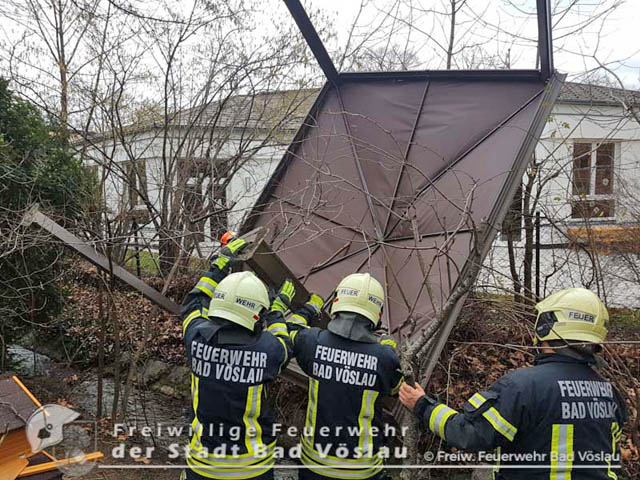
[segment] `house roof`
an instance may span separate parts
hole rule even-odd
[[[565,82],[562,88],[557,102],[565,104],[605,105],[620,106],[622,102],[627,105],[640,105],[640,91],[634,90],[629,90],[604,86],[574,82]]]
[[[316,88],[307,88],[295,90],[279,90],[254,94],[230,96],[226,98],[184,109],[170,114],[169,122],[170,128],[193,128],[236,129],[240,131],[263,130],[278,132],[296,132],[315,100],[320,90]],[[124,127],[127,134],[136,134],[156,130],[164,127],[163,117],[159,114],[156,116],[150,115],[142,121],[130,124]],[[105,138],[110,138],[109,134],[94,133],[86,137],[92,141],[99,141]],[[71,141],[77,144],[82,144],[86,139],[79,135],[74,135]]]
[[[0,376],[0,432],[9,431],[24,427],[28,419],[31,415],[39,406],[33,399],[21,386],[16,377],[8,376]]]
[[[263,92],[253,95],[240,95],[232,96],[205,106],[199,106],[179,112],[175,117],[174,124],[197,124],[201,126],[212,126],[217,128],[270,129],[297,129],[313,104],[320,89],[284,90],[268,92]]]

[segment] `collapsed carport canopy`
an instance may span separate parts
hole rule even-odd
[[[303,16],[291,9],[328,79],[305,121],[262,194],[243,230],[265,225],[271,231],[267,242],[309,290],[328,296],[342,277],[353,272],[370,272],[384,284],[387,300],[382,322],[400,338],[430,321],[449,296],[457,281],[469,268],[469,256],[474,240],[475,226],[488,225],[476,239],[481,254],[485,256],[524,172],[558,92],[561,81],[556,74],[536,70],[337,73]]]
[[[435,295],[436,306],[446,298],[469,253],[471,230],[466,211],[478,225],[481,219],[494,219],[501,195],[520,174],[538,129],[545,120],[550,95],[545,94],[545,83],[534,75],[517,77],[490,73],[456,74],[454,78],[424,72],[422,76],[360,74],[344,78],[339,87],[325,85],[299,139],[295,140],[261,198],[253,226],[269,226],[272,236],[267,240],[294,273],[305,279],[307,289],[328,295],[342,276],[357,271],[369,271],[387,286],[388,300],[384,320],[393,332],[411,313],[427,319],[433,310],[430,295]],[[439,248],[454,231],[455,239],[448,255],[438,255]],[[423,269],[428,269],[430,264],[429,289],[425,286]]]

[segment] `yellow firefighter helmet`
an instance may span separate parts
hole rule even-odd
[[[333,315],[339,312],[350,312],[362,315],[371,321],[376,328],[381,318],[384,301],[384,292],[380,283],[368,273],[356,273],[347,276],[340,282],[336,289],[336,296],[333,302],[330,314]]]
[[[607,332],[606,325],[609,319],[609,315],[605,306],[596,294],[584,288],[569,288],[557,292],[547,297],[536,305],[537,313],[535,344],[544,341],[561,339],[598,344],[606,339]]]
[[[252,272],[237,272],[229,275],[219,283],[210,302],[208,314],[209,317],[219,317],[235,323],[253,331],[262,311],[269,308],[269,297],[267,289],[263,282]]]

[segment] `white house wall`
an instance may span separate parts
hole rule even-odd
[[[541,198],[539,212],[562,226],[560,231],[550,226],[548,220],[543,219],[541,230],[541,245],[565,244],[567,240],[563,232],[567,227],[584,225],[581,220],[572,220],[570,202],[571,195],[572,145],[574,140],[599,141],[606,139],[616,142],[614,188],[617,203],[615,219],[593,219],[593,223],[622,225],[631,221],[633,216],[630,212],[640,212],[640,125],[628,118],[624,118],[620,108],[557,104],[536,149],[537,159],[552,157],[545,165],[545,172],[560,170],[560,174],[547,185]],[[595,278],[590,255],[583,251],[556,248],[541,250],[541,294],[545,295],[557,289],[573,286],[586,286],[601,294],[613,306],[640,307],[640,279],[635,277],[625,260],[615,255],[596,255],[604,278]],[[229,229],[238,230],[286,150],[284,146],[262,148],[252,159],[248,160],[231,180],[227,189],[228,204],[233,206],[228,214]],[[160,208],[160,195],[164,184],[162,162],[162,139],[152,132],[136,134],[128,142],[134,157],[146,160],[148,195],[152,204]],[[479,287],[494,292],[509,292],[512,288],[506,241],[502,241],[498,235],[480,276]],[[104,197],[111,216],[115,216],[126,194],[122,176],[111,174],[104,185]],[[128,160],[128,156],[121,145],[104,147],[117,164]],[[239,139],[233,138],[223,146],[219,157],[231,156],[237,152]],[[522,279],[522,263],[524,241],[516,242],[517,270]],[[207,254],[218,245],[216,240],[208,238],[201,246],[201,253]],[[143,233],[150,242],[156,232],[150,224]],[[260,146],[257,140],[251,146]],[[100,154],[94,150],[92,155]]]
[[[115,143],[106,141],[88,149],[86,165],[103,165],[108,171],[103,186],[103,195],[109,216],[112,220],[120,213],[128,210],[126,203],[128,187],[121,167],[133,157],[138,161],[144,161],[146,168],[147,192],[149,201],[158,211],[162,205],[161,195],[166,183],[162,158],[163,138],[153,131],[131,135],[127,140],[128,153],[120,142]],[[283,146],[268,145],[261,147],[264,141],[261,137],[249,142],[234,134],[217,152],[218,157],[224,159],[237,155],[241,141],[243,150],[251,152],[255,149],[257,153],[247,160],[231,180],[227,188],[227,204],[233,206],[228,213],[229,228],[235,231],[239,228],[247,213],[251,209],[286,149],[284,140]],[[218,245],[218,239],[209,239],[208,228],[205,228],[205,241],[200,244],[202,253],[207,254]],[[155,228],[151,222],[141,232],[144,239],[155,247]],[[190,147],[194,157],[203,156],[206,144]],[[171,138],[167,143],[167,150],[172,153],[174,147],[181,138]],[[172,188],[177,188],[177,182],[174,175]],[[102,179],[102,168],[98,176]]]
[[[551,172],[559,171],[559,175],[548,183],[541,196],[539,211],[542,216],[540,233],[542,245],[567,244],[567,238],[563,233],[570,227],[585,226],[584,220],[571,218],[572,145],[576,139],[594,142],[611,141],[616,143],[614,163],[614,192],[616,206],[615,219],[592,219],[588,222],[593,225],[623,225],[640,221],[638,203],[640,196],[640,125],[632,119],[622,117],[620,108],[558,104],[554,109],[552,117],[546,126],[536,150],[537,160],[552,154],[552,159],[548,161],[542,174],[542,179]],[[610,306],[625,307],[640,307],[640,280],[629,263],[630,259],[617,255],[572,250],[565,248],[545,248],[540,250],[540,294],[544,296],[556,290],[573,286],[582,286],[590,288],[605,298]],[[480,287],[493,292],[510,291],[513,287],[509,267],[507,242],[502,240],[499,233],[492,250],[486,261],[480,279]],[[524,232],[521,241],[515,243],[516,262],[518,274],[523,278]],[[560,227],[554,229],[546,217]],[[536,274],[534,262],[533,269],[533,286]],[[592,267],[594,261],[599,267],[594,271]],[[603,278],[596,277],[599,271]]]

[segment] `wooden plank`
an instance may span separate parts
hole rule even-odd
[[[17,458],[1,465],[0,466],[0,480],[13,480],[17,478],[20,473],[24,471],[28,464],[28,460],[23,458]]]
[[[153,288],[137,277],[129,272],[118,264],[111,262],[112,270],[108,258],[98,252],[86,242],[80,239],[45,215],[40,212],[36,204],[25,215],[22,221],[22,225],[29,225],[34,223],[60,240],[67,246],[71,248],[98,267],[107,272],[113,272],[113,275],[125,283],[137,290],[145,297],[165,310],[175,315],[179,315],[181,309],[179,305]]]
[[[94,452],[89,454],[62,460],[57,460],[32,466],[26,468],[19,474],[18,478],[21,478],[37,474],[54,470],[60,467],[71,465],[82,462],[88,462],[100,460],[104,456],[102,452]]]
[[[21,427],[21,429],[10,432],[5,436],[0,446],[0,471],[2,471],[4,465],[5,465],[17,458],[33,456],[29,442],[27,438],[25,429]]]

